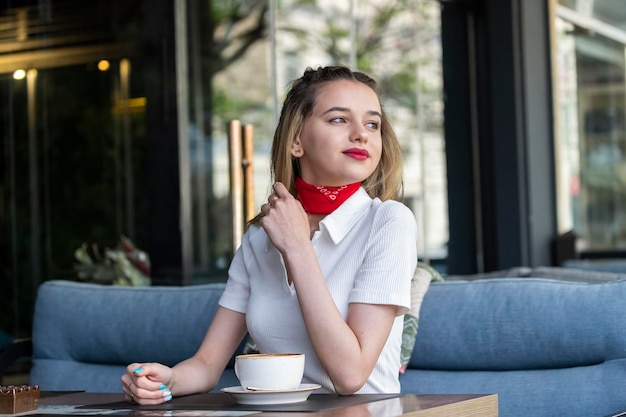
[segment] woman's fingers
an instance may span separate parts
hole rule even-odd
[[[274,193],[274,194],[280,198],[284,197],[291,196],[288,189],[285,186],[285,185],[280,182],[276,182],[273,187]]]
[[[172,399],[172,395],[170,389],[162,379],[171,380],[171,375],[167,378],[169,368],[159,364],[135,364],[128,365],[126,373],[121,378],[123,385],[122,389],[125,395],[126,400],[140,404],[158,404]]]
[[[160,389],[156,390],[149,390],[132,386],[131,389],[131,393],[126,395],[128,400],[135,403],[145,405],[156,404],[160,404],[171,400],[172,396],[171,391],[167,388]]]

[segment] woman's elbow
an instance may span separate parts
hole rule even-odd
[[[341,379],[342,380],[334,381],[333,380],[335,392],[339,395],[351,395],[355,393],[361,389],[365,384],[368,377],[364,378],[354,375],[354,376]]]

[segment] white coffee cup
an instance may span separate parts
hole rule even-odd
[[[240,382],[242,387],[246,389],[277,390],[290,390],[299,388],[304,373],[305,355],[296,353],[273,353],[269,354],[248,354],[236,356],[234,368],[236,375]]]

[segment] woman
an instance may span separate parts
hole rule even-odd
[[[199,349],[194,356],[170,368],[160,364],[130,364],[122,378],[127,399],[142,404],[158,404],[176,396],[208,391],[215,387],[228,361],[248,332],[261,352],[298,352],[307,355],[303,383],[322,384],[321,392],[335,392],[339,394],[399,392],[400,351],[403,315],[410,306],[410,282],[416,266],[416,226],[413,213],[398,201],[402,188],[402,158],[400,146],[380,102],[375,81],[365,74],[339,66],[306,70],[303,76],[292,84],[285,101],[274,137],[271,155],[273,192],[250,225],[230,266],[228,281],[217,312]]]

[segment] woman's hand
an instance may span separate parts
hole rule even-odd
[[[309,223],[308,217],[301,204],[297,199],[296,200],[282,183],[278,182],[274,184],[274,193],[269,196],[267,203],[262,205],[261,210],[263,216],[260,220],[260,223],[276,248],[282,253],[293,247],[298,247],[305,242],[310,242],[311,229]]]
[[[134,363],[127,366],[126,372],[121,378],[126,400],[139,404],[160,404],[172,400],[171,387],[174,375],[172,369],[164,365],[156,363]]]
[[[161,404],[171,400],[173,395],[180,396],[204,392],[208,392],[216,386],[222,373],[228,362],[246,334],[245,314],[219,306],[201,345],[197,352],[191,357],[180,362],[171,368],[158,363],[133,363],[127,366],[126,371],[121,377],[122,387],[126,400],[144,405]]]

